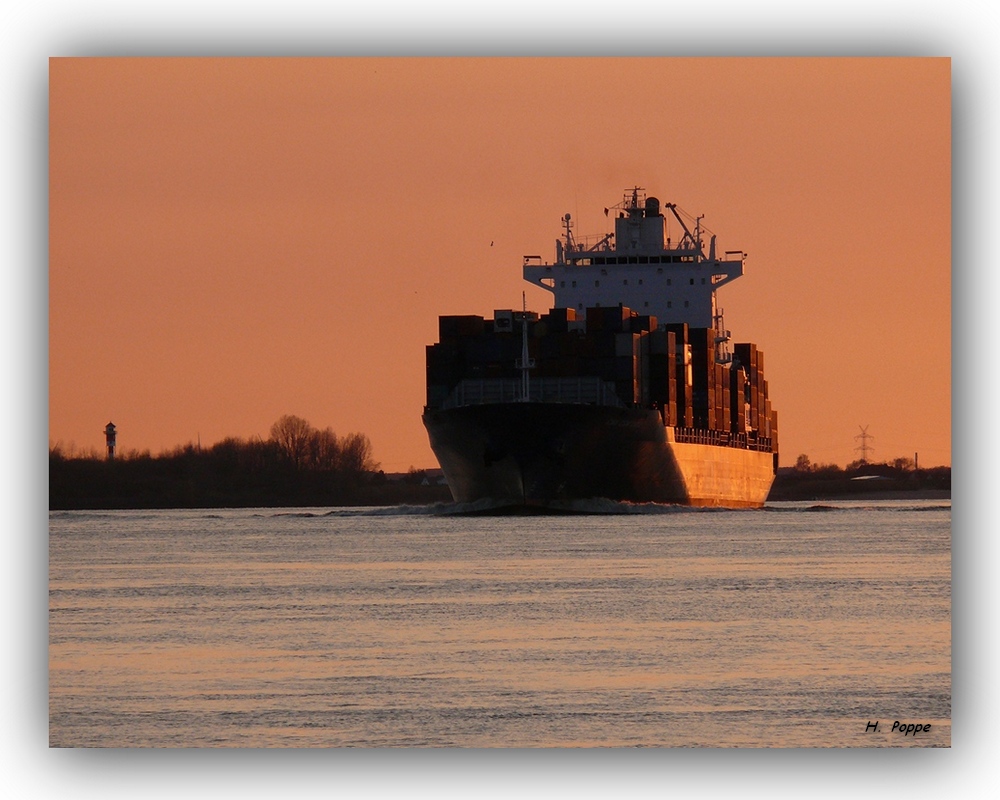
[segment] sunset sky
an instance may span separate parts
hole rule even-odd
[[[635,185],[696,215],[718,236],[720,249],[747,251],[746,275],[718,292],[734,341],[754,341],[765,351],[770,394],[779,413],[781,464],[792,465],[798,454],[843,465],[858,457],[860,425],[873,436],[874,460],[919,456],[921,467],[951,463],[951,64],[948,58],[516,58],[495,59],[423,58],[238,59],[55,58],[49,72],[49,441],[77,451],[101,450],[105,423],[117,424],[119,450],[163,450],[199,440],[204,447],[229,436],[264,436],[282,414],[297,414],[320,428],[366,433],[384,470],[437,466],[420,419],[425,393],[424,347],[436,340],[438,314],[481,314],[520,305],[523,290],[530,310],[547,310],[550,294],[521,280],[521,255],[532,253],[551,261],[563,214],[572,213],[579,235],[610,231],[602,210]]]
[[[905,4],[865,0],[607,4],[518,2],[501,4],[132,3],[43,1],[10,7],[2,63],[5,252],[7,445],[4,462],[5,637],[13,654],[0,668],[11,695],[4,747],[11,786],[30,785],[51,796],[194,798],[238,790],[248,798],[329,788],[332,763],[340,785],[371,793],[372,786],[466,798],[489,775],[494,794],[528,796],[571,788],[582,798],[664,787],[660,761],[513,758],[519,769],[497,770],[482,753],[379,770],[353,752],[295,761],[291,771],[269,758],[233,761],[179,755],[166,770],[142,758],[123,769],[84,768],[47,746],[48,476],[39,439],[100,450],[106,421],[118,423],[120,449],[152,449],[231,436],[264,436],[280,413],[298,413],[319,427],[367,431],[386,470],[434,464],[419,421],[423,396],[423,346],[435,338],[438,313],[481,313],[518,304],[525,286],[531,308],[542,310],[548,297],[519,279],[523,253],[552,254],[561,215],[572,212],[582,233],[604,230],[603,209],[634,183],[705,218],[724,248],[748,251],[747,275],[719,292],[734,337],[760,343],[781,424],[782,462],[790,465],[798,453],[843,465],[854,458],[858,425],[868,425],[879,459],[920,452],[921,464],[950,463],[949,394],[953,387],[956,473],[954,531],[956,718],[962,717],[962,744],[932,768],[898,771],[855,757],[850,769],[830,769],[801,751],[707,776],[704,759],[671,759],[671,785],[701,793],[759,785],[774,793],[843,796],[887,786],[948,795],[956,786],[992,780],[997,698],[997,538],[994,330],[1000,293],[995,237],[1000,209],[1000,64],[995,8],[983,0]],[[949,58],[856,60],[434,61],[222,62],[57,60],[45,76],[51,55],[396,54],[897,55]]]

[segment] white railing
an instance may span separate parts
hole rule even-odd
[[[610,234],[593,234],[580,237],[574,237],[572,246],[566,248],[568,252],[572,253],[587,252],[601,252],[614,250],[614,233]]]

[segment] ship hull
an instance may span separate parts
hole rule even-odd
[[[423,419],[432,448],[439,461],[456,503],[487,501],[494,506],[555,506],[580,499],[603,498],[620,501],[672,503],[693,506],[762,507],[774,478],[774,460],[771,453],[724,446],[674,441],[673,428],[665,428],[656,410],[589,405],[527,402],[477,405],[425,412]]]

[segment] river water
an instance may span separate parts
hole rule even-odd
[[[734,747],[939,747],[951,744],[951,510],[949,501],[773,503],[763,510],[729,511],[608,504],[592,515],[522,517],[456,516],[454,507],[50,512],[49,743],[57,747]],[[931,727],[909,736],[892,730],[893,722]]]

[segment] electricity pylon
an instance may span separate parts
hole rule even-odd
[[[868,463],[868,455],[869,451],[874,452],[874,448],[867,444],[869,439],[874,440],[875,437],[867,433],[867,426],[859,426],[861,433],[855,436],[855,440],[861,440],[861,445],[855,448],[856,451],[861,451],[861,461],[864,465]]]

